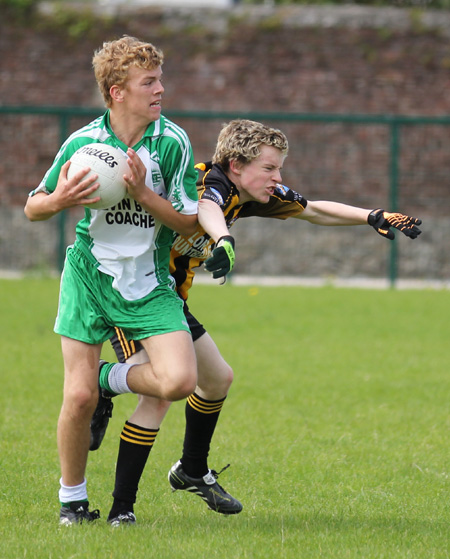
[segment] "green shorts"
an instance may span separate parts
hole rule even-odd
[[[114,333],[114,326],[121,327],[128,338],[138,340],[160,334],[183,330],[189,332],[189,328],[183,312],[183,302],[169,285],[159,286],[144,298],[134,301],[125,300],[118,291],[112,287],[113,278],[99,271],[78,249],[71,247],[67,251],[66,259],[61,280],[58,314],[56,320],[54,330],[57,334],[91,344],[98,344],[107,341]]]

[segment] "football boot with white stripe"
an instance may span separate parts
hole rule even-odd
[[[222,488],[217,482],[218,477],[228,466],[224,468],[218,473],[211,470],[204,476],[200,478],[192,478],[185,473],[180,460],[169,470],[168,479],[173,491],[180,490],[185,490],[195,494],[202,498],[211,510],[223,514],[236,514],[241,512],[243,508],[241,503]]]

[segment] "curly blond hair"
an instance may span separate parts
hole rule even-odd
[[[111,107],[112,101],[110,93],[110,88],[114,85],[123,86],[127,79],[130,66],[135,66],[142,69],[155,69],[163,64],[163,52],[150,43],[144,42],[134,37],[129,36],[125,36],[117,40],[103,43],[103,47],[95,52],[93,58],[92,62],[97,83],[104,100],[107,107]]]
[[[225,124],[220,133],[217,141],[216,148],[212,161],[221,165],[226,172],[229,168],[229,164],[232,159],[243,164],[248,164],[259,156],[261,152],[260,147],[262,144],[274,147],[278,149],[286,156],[288,152],[288,141],[284,133],[279,130],[254,121],[243,119],[237,119]]]

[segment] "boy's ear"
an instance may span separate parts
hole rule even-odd
[[[123,101],[123,96],[122,89],[117,85],[113,85],[110,89],[110,93],[111,97],[114,101],[119,102],[119,103]]]
[[[242,167],[242,163],[237,160],[233,159],[229,161],[229,167],[232,172],[236,174],[240,174]]]

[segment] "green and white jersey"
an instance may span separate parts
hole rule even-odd
[[[174,232],[156,220],[132,198],[127,196],[118,205],[105,210],[85,209],[85,217],[77,223],[75,245],[97,266],[100,271],[113,277],[113,286],[127,300],[134,301],[146,296],[159,285],[173,285],[173,280],[169,274],[169,259]],[[159,120],[150,124],[140,142],[133,147],[147,168],[146,186],[170,201],[175,209],[185,215],[197,214],[198,199],[196,186],[197,172],[194,167],[192,148],[186,132],[162,115]],[[109,110],[104,115],[72,134],[62,146],[50,168],[37,188],[31,192],[30,196],[40,192],[50,193],[55,190],[61,167],[79,147],[90,143],[101,142],[117,147],[125,153],[128,148],[114,134],[109,125]]]

